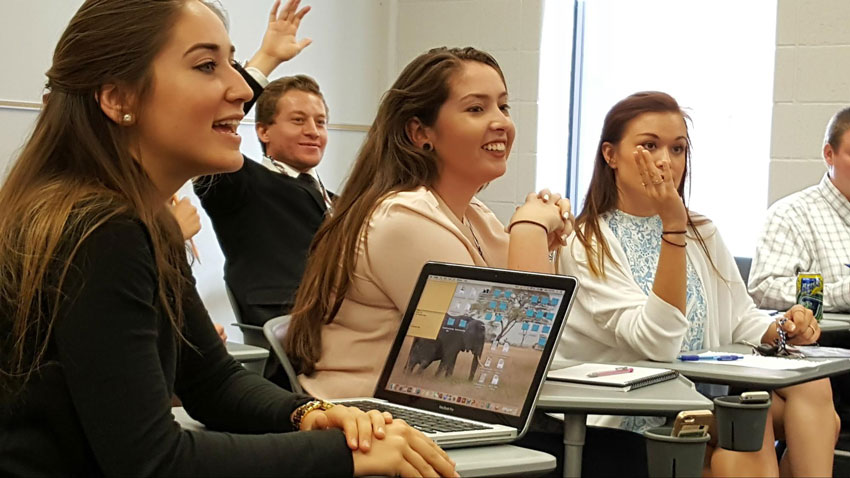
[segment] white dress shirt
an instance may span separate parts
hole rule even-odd
[[[850,226],[850,202],[834,185],[826,174],[819,184],[779,200],[768,210],[767,219],[754,256],[748,283],[749,291],[760,308],[785,310],[796,303],[796,274],[803,272],[821,273],[824,280],[824,311],[850,311]]]

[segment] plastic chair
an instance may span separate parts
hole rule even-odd
[[[243,335],[243,342],[247,345],[251,345],[269,349],[270,345],[264,335],[262,327],[243,323],[239,306],[229,286],[225,282],[225,289],[235,317],[236,321],[233,325],[239,328]]]
[[[290,384],[291,390],[296,393],[303,393],[303,390],[298,381],[296,373],[287,355],[283,345],[283,340],[286,334],[291,318],[290,314],[270,319],[263,325],[263,331],[266,339],[275,355],[285,372]]]
[[[751,267],[752,258],[746,257],[734,257],[735,261],[741,276],[745,285],[747,285]]]

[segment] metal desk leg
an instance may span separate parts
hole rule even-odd
[[[564,414],[564,464],[563,473],[565,478],[581,478],[583,445],[585,444],[586,426],[587,414]]]

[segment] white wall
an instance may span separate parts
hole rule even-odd
[[[843,0],[779,0],[777,16],[777,40],[774,88],[774,104],[768,203],[818,182],[826,169],[821,154],[826,123],[833,114],[850,103],[850,29],[846,28],[850,15],[850,2]]]
[[[397,39],[394,77],[417,55],[433,47],[444,46],[454,47],[473,46],[491,53],[498,61],[506,76],[512,115],[517,127],[517,134],[509,160],[506,174],[489,185],[479,196],[503,221],[507,221],[513,212],[516,204],[522,204],[527,193],[535,189],[535,179],[537,124],[537,95],[542,4],[543,0],[399,0],[397,8]]]

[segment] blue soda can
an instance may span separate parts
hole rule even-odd
[[[797,275],[796,288],[796,303],[802,305],[812,311],[814,316],[819,323],[823,317],[823,278],[821,274],[817,273],[800,273]]]

